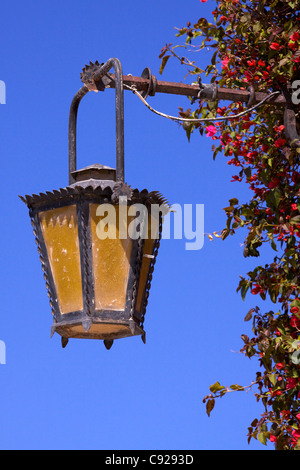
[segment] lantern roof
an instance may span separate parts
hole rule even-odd
[[[84,168],[71,172],[72,177],[74,178],[75,182],[79,182],[88,180],[92,179],[99,180],[112,181],[116,182],[116,169],[101,164],[95,163]]]

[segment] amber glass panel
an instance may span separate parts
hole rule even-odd
[[[76,205],[72,205],[39,213],[39,217],[48,255],[56,289],[60,310],[62,314],[76,311],[83,310],[82,286],[81,273],[79,243]]]
[[[96,214],[99,204],[90,204],[90,217],[91,227],[92,249],[94,277],[95,308],[101,310],[123,310],[125,309],[128,280],[132,247],[132,240],[129,238],[120,239],[119,233],[121,226],[119,226],[119,206],[112,206],[115,211],[115,221],[111,220],[110,232],[111,236],[115,233],[115,238],[108,237],[104,239],[100,239],[97,233],[97,226],[103,218]]]
[[[143,298],[146,285],[148,277],[149,270],[152,259],[156,238],[151,238],[158,234],[155,232],[158,228],[158,222],[154,217],[149,215],[148,222],[148,237],[145,241],[144,250],[144,254],[140,274],[138,291],[136,305],[136,311],[141,312]],[[153,228],[153,232],[151,235],[151,226]]]

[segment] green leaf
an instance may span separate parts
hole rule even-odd
[[[299,224],[300,222],[300,215],[296,215],[298,216],[293,217],[289,220],[290,224],[294,224],[292,223]]]
[[[217,380],[217,382],[209,387],[209,388],[212,393],[216,393],[217,392],[226,389],[224,388],[226,387],[222,386],[221,385]]]
[[[279,189],[277,188],[273,188],[275,189],[270,190],[266,197],[266,200],[269,207],[277,209],[281,199],[281,193]]]
[[[293,307],[296,307],[300,309],[300,300],[296,299],[292,301],[290,305],[291,309]]]
[[[237,198],[233,198],[229,200],[230,206],[233,206],[238,204],[239,202]]]
[[[266,434],[264,432],[260,432],[257,437],[260,442],[264,445],[266,445],[267,441]]]
[[[279,61],[279,67],[283,66],[284,65],[289,62],[290,62],[290,59],[287,57],[284,58]]]
[[[172,55],[166,55],[162,58],[161,67],[160,65],[159,73],[162,74],[165,67],[168,61],[171,56]]]
[[[269,377],[269,379],[273,386],[275,386],[277,381],[277,379],[276,374],[270,374]]]
[[[248,280],[246,283],[242,285],[241,290],[241,294],[242,300],[245,300],[246,295],[248,290],[249,290],[250,284],[250,283]]]
[[[236,391],[244,391],[245,389],[244,387],[237,384],[234,384],[230,386],[230,389]]]

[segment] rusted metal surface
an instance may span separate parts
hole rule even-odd
[[[144,96],[154,96],[155,93],[161,93],[188,96],[194,98],[198,97],[200,88],[198,84],[191,85],[180,82],[176,82],[158,81],[147,67],[143,72],[141,77],[126,75],[123,76],[123,84],[134,88]],[[201,98],[208,100],[227,100],[235,102],[241,101],[253,105],[258,103],[264,99],[269,95],[261,92],[255,92],[254,89],[247,90],[237,89],[230,89],[216,86],[216,84],[209,85],[205,84],[201,84]],[[86,65],[81,74],[81,81],[91,90],[103,90],[106,88],[115,88],[118,77],[114,74],[109,73],[112,61],[117,59],[110,59],[104,64],[95,63],[90,62],[90,65]],[[286,98],[282,95],[270,97],[269,103],[279,106],[284,106],[286,103]]]
[[[179,95],[189,96],[197,98],[199,91],[199,85],[190,85],[178,82],[157,81],[155,93],[161,93]],[[227,100],[235,102],[239,102],[240,101],[248,103],[250,98],[251,92],[247,90],[230,89],[221,87],[217,87],[217,94],[216,99],[221,100]],[[133,86],[140,92],[146,92],[149,87],[149,80],[144,78],[128,75],[123,75],[123,81],[124,85]],[[213,98],[213,87],[209,85],[204,85],[204,88],[202,92],[202,98],[209,100]],[[270,98],[269,103],[279,106],[284,106],[286,103],[286,99],[281,95]],[[252,99],[253,104],[259,103],[269,95],[261,92],[256,92]],[[114,88],[115,86],[113,74],[109,74],[111,81],[107,86],[107,88]]]

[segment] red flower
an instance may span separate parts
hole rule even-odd
[[[296,379],[292,377],[290,378],[288,378],[287,381],[286,390],[294,389],[297,384],[297,379]]]
[[[282,147],[286,142],[286,140],[281,138],[277,139],[275,142],[275,146],[278,148]]]
[[[275,50],[279,50],[283,47],[278,44],[279,43],[274,42],[270,45],[271,50],[272,49]]]
[[[291,205],[292,210],[298,210],[297,206],[298,205],[294,203],[292,204]]]
[[[300,320],[296,315],[292,315],[291,317],[290,324],[293,328],[295,328],[300,329]]]
[[[257,284],[255,284],[251,291],[251,293],[255,295],[259,293],[259,294],[264,293],[264,289],[260,286]]]
[[[285,367],[284,363],[277,363],[275,366],[278,370],[283,369]]]
[[[290,40],[294,41],[298,41],[300,37],[299,33],[295,31],[290,37]]]
[[[272,189],[276,187],[280,183],[280,179],[276,178],[274,178],[269,182],[268,187],[270,189]]]
[[[297,43],[293,42],[289,42],[288,45],[289,49],[294,50],[296,50],[298,46]]]
[[[269,439],[271,442],[275,442],[276,444],[277,438],[277,437],[272,434],[271,433]]]
[[[232,178],[231,182],[239,181],[239,182],[243,180],[237,175],[233,175],[235,176],[232,176]]]
[[[260,59],[258,62],[258,65],[262,67],[264,67],[266,65],[265,62]]]
[[[220,17],[220,21],[223,22],[227,21],[228,18],[227,17],[223,15],[223,16]]]

